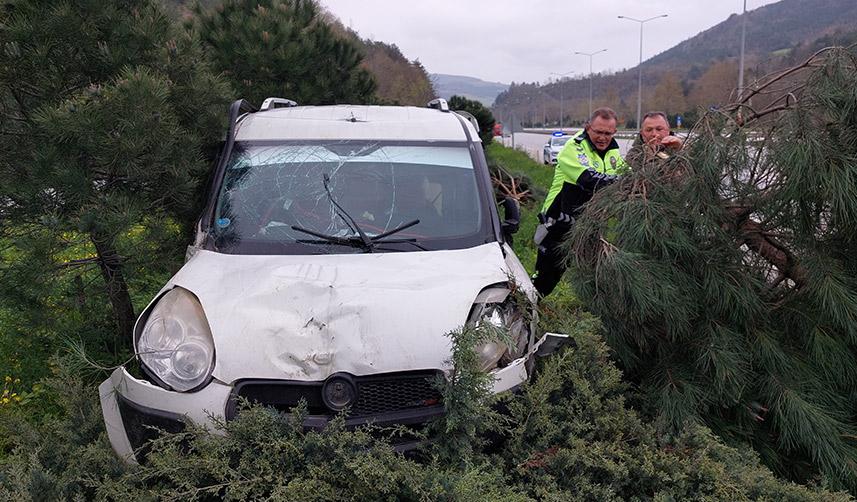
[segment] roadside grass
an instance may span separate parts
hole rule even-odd
[[[534,273],[537,251],[533,239],[538,222],[537,216],[554,176],[554,166],[541,164],[529,157],[524,151],[512,149],[495,142],[489,145],[485,151],[489,167],[496,166],[515,176],[522,176],[526,178],[531,193],[522,201],[519,231],[514,236],[514,251],[530,274]],[[541,328],[547,331],[559,331],[563,319],[571,312],[581,317],[589,316],[583,310],[581,304],[575,295],[571,283],[564,277],[552,294],[541,300],[539,305]]]

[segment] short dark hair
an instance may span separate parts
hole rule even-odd
[[[669,119],[666,113],[661,111],[649,111],[643,115],[642,120],[641,118],[641,123],[647,119],[655,117],[662,117],[669,125]]]
[[[618,117],[615,111],[608,107],[600,107],[593,111],[588,123],[591,123],[595,118],[599,117],[605,120],[614,120],[618,122]]]

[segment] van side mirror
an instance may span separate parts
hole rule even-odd
[[[503,202],[504,214],[504,220],[501,225],[501,230],[505,240],[511,246],[513,243],[513,234],[517,232],[519,228],[520,212],[518,201],[512,197],[506,196]]]

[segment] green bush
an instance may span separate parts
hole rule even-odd
[[[122,476],[127,470],[112,451],[108,443],[95,387],[84,382],[78,371],[79,365],[73,364],[71,358],[54,358],[51,364],[52,376],[44,381],[36,397],[17,406],[0,408],[0,496],[0,500],[32,500],[36,501],[75,500],[91,500],[101,484]]]
[[[435,426],[433,440],[421,451],[409,458],[394,451],[386,437],[396,432],[366,429],[347,431],[340,417],[322,432],[306,432],[300,425],[301,409],[291,417],[263,407],[244,407],[236,420],[218,424],[217,435],[193,427],[180,434],[164,435],[153,443],[145,466],[129,467],[119,463],[107,446],[94,389],[83,386],[61,361],[48,385],[52,401],[63,411],[34,422],[19,414],[0,413],[0,433],[10,441],[0,463],[0,499],[83,500],[452,500],[850,500],[849,496],[783,482],[760,464],[751,450],[739,450],[723,445],[705,428],[693,427],[674,437],[662,437],[625,404],[621,374],[610,361],[607,347],[596,333],[601,327],[594,318],[565,319],[563,325],[575,343],[542,363],[537,379],[517,393],[493,399],[487,391],[485,377],[476,369],[470,346],[480,338],[467,332],[454,337],[456,376],[443,389],[450,418]]]
[[[519,395],[507,398],[511,426],[508,430],[506,448],[495,459],[503,463],[513,485],[526,488],[528,495],[538,499],[589,500],[849,500],[848,495],[823,492],[779,480],[759,462],[754,452],[726,446],[705,427],[692,426],[673,437],[659,436],[653,424],[647,423],[625,403],[626,386],[618,369],[610,362],[609,349],[597,333],[601,327],[593,317],[566,322],[564,329],[572,335],[574,347],[548,359],[542,367],[537,380]]]

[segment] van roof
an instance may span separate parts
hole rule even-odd
[[[463,128],[467,127],[472,141],[480,141],[478,133],[470,122],[454,113],[435,109],[406,106],[332,105],[328,106],[301,106],[272,109],[244,115],[236,126],[236,141],[271,140],[342,140],[346,139],[367,140],[421,141],[468,141]]]

